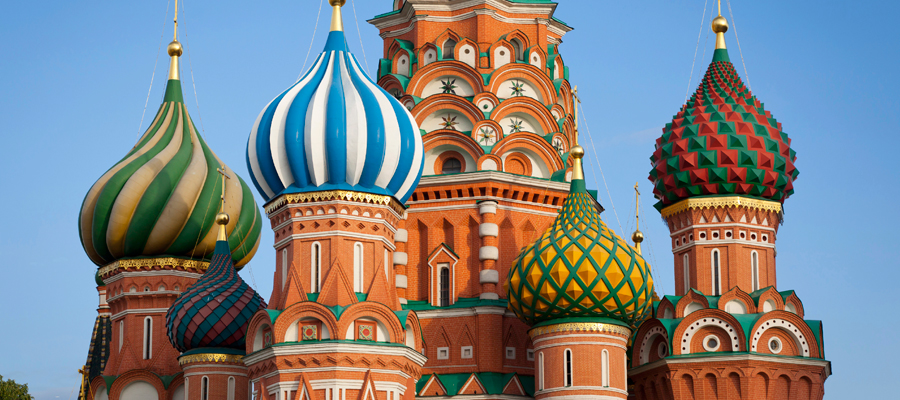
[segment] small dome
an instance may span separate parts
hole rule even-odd
[[[521,319],[530,325],[558,318],[579,317],[610,318],[632,325],[643,319],[652,306],[653,282],[649,265],[640,254],[606,226],[601,219],[593,198],[586,191],[583,175],[579,173],[572,181],[570,192],[559,215],[547,231],[519,255],[509,273],[508,290],[509,308]],[[581,169],[580,158],[573,168]]]
[[[263,222],[250,188],[210,150],[193,123],[183,102],[180,79],[169,79],[164,100],[149,128],[126,156],[103,175],[85,196],[79,218],[79,230],[84,249],[94,263],[101,266],[122,258],[156,257],[167,256],[208,260],[216,242],[215,216],[218,211],[222,187],[221,168],[228,175],[225,211],[237,216],[228,227],[229,241],[234,249],[232,253],[233,261],[239,266],[246,264],[255,255]]]
[[[651,158],[653,166],[649,178],[654,183],[654,195],[659,201],[655,207],[659,209],[690,197],[710,195],[745,195],[782,202],[793,193],[793,182],[799,173],[794,164],[797,155],[790,147],[791,141],[780,125],[742,82],[730,60],[726,49],[716,49],[713,60],[699,87],[687,103],[664,129],[662,137],[657,139],[655,151]]]
[[[325,47],[309,71],[297,82],[269,103],[259,116],[250,134],[247,153],[248,167],[259,192],[268,202],[281,194],[332,190],[346,190],[392,196],[403,204],[416,187],[424,165],[424,151],[419,129],[413,117],[402,104],[373,81],[349,51],[342,31],[331,31]]]
[[[240,278],[229,255],[231,251],[227,241],[217,241],[210,266],[201,278],[180,295],[169,309],[166,316],[166,325],[169,338],[174,347],[182,352],[205,347],[244,349],[246,332],[250,320],[257,311],[267,307],[264,300]]]

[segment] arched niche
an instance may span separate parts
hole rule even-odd
[[[462,42],[458,47],[458,60],[468,65],[474,69],[479,56],[479,52],[477,48],[473,45],[467,42]]]
[[[505,115],[498,121],[503,130],[504,137],[515,133],[528,132],[533,133],[539,136],[544,136],[546,133],[539,122],[532,115],[522,112],[516,112]]]
[[[439,130],[451,130],[461,132],[471,132],[474,126],[472,121],[462,113],[456,110],[448,109],[444,109],[433,112],[420,123],[420,128],[427,132],[431,132]]]
[[[476,94],[474,89],[464,78],[454,75],[444,75],[433,79],[433,80],[426,85],[419,97],[424,98],[437,94],[451,94],[463,97],[470,97]]]
[[[526,79],[520,78],[514,78],[503,81],[499,86],[498,85],[496,94],[499,99],[506,99],[520,97],[529,97],[534,99],[543,104],[543,97],[540,91],[534,83]]]
[[[530,176],[540,178],[549,179],[551,173],[547,165],[543,161],[539,155],[531,149],[523,147],[513,147],[504,152],[501,156],[501,158],[505,167],[507,164],[507,159],[511,156],[516,159],[521,156],[525,156],[531,164],[530,167]]]
[[[122,390],[120,398],[131,400],[159,400],[159,395],[154,385],[147,382],[138,380],[130,383]]]

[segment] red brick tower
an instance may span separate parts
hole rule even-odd
[[[232,262],[239,267],[248,263],[257,249],[262,222],[260,214],[248,186],[209,149],[190,117],[183,100],[179,70],[179,59],[183,51],[180,43],[174,39],[168,46],[171,63],[164,99],[149,128],[127,155],[100,177],[85,196],[79,217],[79,233],[86,254],[99,268],[96,274],[102,301],[107,302],[108,321],[98,320],[101,335],[95,335],[93,349],[103,348],[104,333],[108,351],[92,356],[89,375],[91,380],[82,398],[109,400],[140,398],[184,399],[183,374],[178,362],[179,352],[166,339],[166,312],[180,294],[197,281],[208,266],[216,241],[215,217],[223,190],[222,175],[229,177],[225,211],[234,217],[226,227]]]
[[[277,258],[273,292],[267,309],[254,315],[247,334],[245,359],[256,399],[373,400],[412,399],[425,360],[420,323],[415,313],[403,310],[394,285],[392,262],[397,256],[395,240],[400,234],[399,227],[408,214],[403,205],[414,189],[422,171],[423,148],[417,125],[405,108],[367,76],[346,45],[341,14],[342,0],[330,0],[333,10],[331,29],[323,52],[303,78],[266,106],[250,133],[247,161],[258,190],[267,200],[265,208],[274,232]]]
[[[669,226],[675,258],[676,296],[666,296],[658,303],[654,318],[642,324],[634,339],[629,377],[634,381],[633,398],[714,399],[728,398],[821,399],[824,395],[824,382],[830,374],[830,362],[825,360],[821,321],[804,320],[804,308],[794,291],[777,290],[775,243],[784,200],[793,193],[793,181],[798,176],[790,140],[779,124],[741,81],[729,58],[724,39],[728,24],[721,15],[714,19],[712,27],[717,36],[714,58],[698,90],[664,130],[662,138],[658,139],[650,176],[658,202],[656,206]]]
[[[399,249],[394,258],[395,285],[406,309],[415,310],[422,321],[428,359],[424,372],[432,375],[419,384],[418,395],[533,395],[534,350],[525,325],[506,310],[506,294],[501,284],[522,247],[532,242],[556,217],[568,193],[572,170],[567,151],[574,140],[575,106],[567,70],[558,51],[563,35],[573,29],[553,16],[558,5],[550,1],[440,1],[412,0],[395,2],[394,10],[371,19],[384,39],[384,55],[378,66],[378,82],[409,109],[420,127],[425,150],[424,171],[396,237]]]

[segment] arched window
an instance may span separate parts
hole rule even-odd
[[[311,251],[311,287],[314,293],[320,292],[321,288],[321,245],[318,241],[312,244]]]
[[[569,349],[565,349],[565,369],[564,373],[565,379],[565,387],[569,387],[573,385],[572,372],[572,351]]]
[[[208,400],[209,396],[209,379],[206,375],[201,378],[201,400]]]
[[[445,159],[442,165],[441,172],[443,174],[458,173],[462,173],[462,164],[457,158],[452,157]]]
[[[720,254],[718,250],[712,250],[712,296],[717,296],[721,294],[721,285]]]
[[[510,42],[513,48],[513,51],[516,61],[523,61],[524,59],[524,55],[523,46],[519,40],[517,39],[512,39]]]
[[[610,375],[609,370],[609,354],[607,350],[602,350],[601,361],[602,386],[609,387],[609,379]]]
[[[228,379],[227,390],[227,400],[235,400],[235,389],[236,381],[234,377],[230,376]]]
[[[186,378],[184,378],[184,386],[183,384],[184,392],[184,400],[186,400],[188,399],[189,391],[189,380],[186,376]]]
[[[121,351],[123,345],[124,337],[124,320],[120,320],[119,323],[119,327],[118,346],[118,350]]]
[[[354,275],[354,292],[364,292],[364,271],[363,244],[357,241],[354,245],[354,265],[353,269]]]
[[[689,256],[686,252],[683,256],[683,277],[684,281],[683,285],[684,289],[684,294],[686,294],[690,291],[691,285]]]
[[[442,58],[446,60],[450,60],[454,59],[454,50],[457,44],[456,40],[449,39],[444,42],[442,49]]]
[[[752,284],[752,291],[755,291],[759,289],[759,275],[758,254],[756,251],[751,251],[751,262]]]
[[[544,390],[544,356],[542,351],[539,355],[538,374],[539,372],[539,390]]]
[[[286,288],[287,279],[288,275],[288,271],[287,264],[288,260],[287,249],[283,249],[282,252],[282,261],[281,265],[282,273],[282,283],[283,289]]]
[[[440,269],[439,285],[440,289],[439,296],[439,305],[442,307],[446,307],[450,305],[450,270],[448,266],[445,266]]]
[[[152,327],[153,324],[152,317],[147,316],[144,321],[143,349],[143,359],[147,360],[151,359],[152,355]]]

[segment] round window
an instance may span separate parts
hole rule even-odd
[[[714,335],[707,335],[703,340],[703,346],[705,350],[711,352],[716,351],[720,348],[720,343],[718,337]]]
[[[658,355],[661,359],[662,358],[666,357],[668,354],[668,347],[666,343],[661,343],[658,347]]]
[[[405,60],[401,60],[401,65],[405,65],[406,64],[406,60],[404,59]]]
[[[752,233],[751,236],[751,240],[755,241],[757,239],[757,235],[754,233]]]
[[[690,241],[693,241],[694,240],[692,232],[688,237]]]
[[[506,54],[506,52],[504,51],[500,51],[500,56],[505,56]]]
[[[699,239],[706,239],[706,234],[705,232],[701,232],[699,237],[701,238]]]
[[[470,54],[471,50],[470,52],[470,49],[467,49],[465,50],[464,51],[465,54]]]
[[[771,337],[768,343],[768,346],[770,350],[773,354],[777,354],[781,352],[783,347],[781,342],[779,338],[775,337]]]
[[[732,232],[731,231],[727,231],[726,233],[726,237],[729,238],[733,237],[732,236]]]
[[[719,233],[717,232],[713,232],[712,236],[714,239],[718,239],[719,237]]]
[[[462,172],[462,164],[458,159],[454,158],[448,158],[443,162],[442,167],[441,173],[444,174],[454,173],[458,173]]]
[[[745,239],[746,237],[746,233],[744,232],[740,232],[740,237],[741,239]]]

